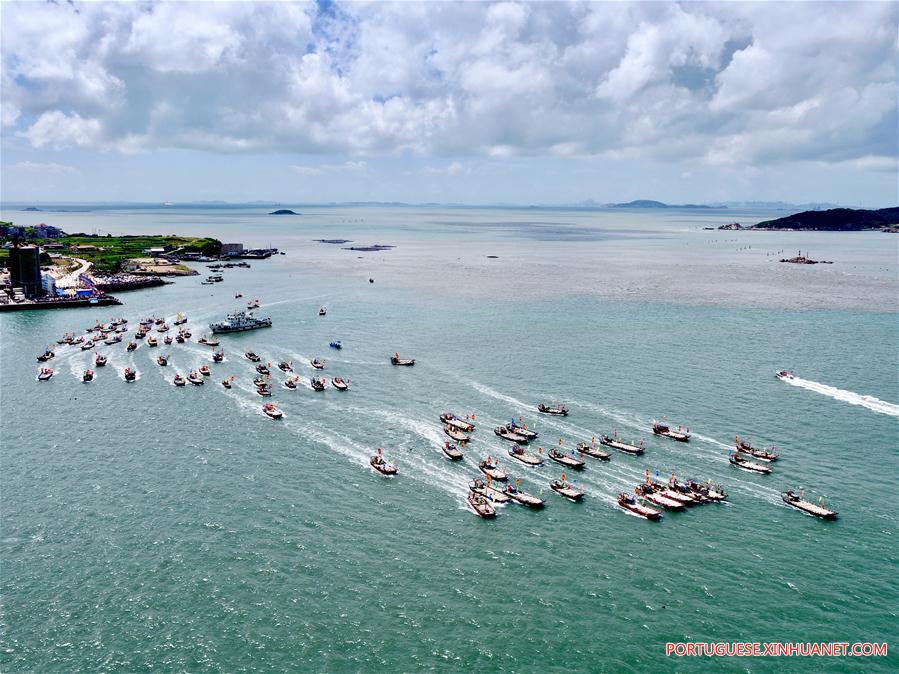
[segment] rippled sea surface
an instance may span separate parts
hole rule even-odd
[[[765,214],[359,207],[304,209],[298,217],[265,216],[266,209],[96,210],[84,213],[2,213],[2,219],[100,233],[187,233],[278,247],[287,254],[224,273],[224,283],[206,287],[194,276],[157,289],[120,294],[122,307],[0,314],[0,496],[2,500],[0,667],[4,671],[609,671],[895,671],[897,664],[897,448],[899,441],[897,362],[897,238],[877,233],[835,234],[704,231],[703,227],[765,219]],[[520,416],[541,434],[534,446],[573,445],[610,431],[647,442],[643,458],[618,454],[571,477],[587,493],[583,504],[569,503],[547,489],[561,467],[518,468],[491,429]],[[194,338],[186,345],[99,346],[110,362],[89,385],[79,379],[94,353],[58,346],[52,381],[38,383],[35,356],[62,335],[123,314],[133,328],[146,315],[173,317],[185,312]],[[666,659],[664,644],[683,641],[888,641],[891,655],[881,659]],[[646,468],[663,480],[672,474],[720,483],[730,495],[728,504],[700,506],[650,523],[620,511],[614,497],[641,481]],[[502,505],[495,521],[480,520],[464,507],[467,485],[485,455],[497,456],[523,488],[548,500],[543,512]],[[313,356],[328,358],[324,375],[349,377],[350,392],[283,389],[284,374],[273,367],[274,399],[286,415],[280,423],[263,416],[247,349],[274,363],[288,359],[307,383]],[[258,296],[274,328],[221,338],[226,362],[211,363],[211,349],[196,342],[208,323]],[[445,410],[475,415],[478,428],[461,464],[444,459],[439,413]],[[726,459],[735,434],[780,450],[769,477],[735,470]],[[841,512],[837,522],[822,522],[781,504],[780,491],[800,488]],[[685,445],[651,435],[654,417],[689,427],[694,437]],[[214,373],[203,387],[175,388],[170,379],[207,362]],[[321,237],[398,246],[382,253],[358,252],[313,241]],[[400,468],[398,478],[384,479],[367,466],[377,446]],[[537,415],[537,402],[565,401],[572,413],[564,420]],[[775,262],[800,250],[835,264],[804,267]],[[393,351],[418,360],[414,368],[392,368],[386,358]],[[772,376],[782,367],[802,378],[791,387]],[[134,384],[121,378],[126,365],[140,372]],[[172,354],[167,369],[155,364],[158,353]]]

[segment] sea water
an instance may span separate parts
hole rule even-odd
[[[224,272],[225,282],[205,287],[196,276],[159,288],[120,294],[124,306],[0,314],[0,439],[2,443],[2,609],[0,666],[3,671],[552,671],[566,669],[596,671],[890,671],[897,666],[897,239],[881,233],[736,232],[701,229],[738,219],[746,223],[773,217],[762,213],[343,207],[295,207],[302,216],[268,217],[266,208],[93,208],[87,213],[2,212],[3,221],[56,224],[68,232],[189,234],[277,247],[286,254]],[[619,454],[567,476],[587,493],[583,504],[566,502],[548,488],[563,470],[552,462],[531,470],[511,460],[492,428],[515,418],[541,433],[531,447],[566,446],[616,431],[626,440],[646,440],[645,456]],[[88,351],[55,345],[54,379],[39,384],[35,357],[62,335],[124,314],[133,334],[138,318],[188,316],[192,341],[125,352],[125,342]],[[889,642],[890,657],[872,659],[673,659],[663,653],[667,641]],[[641,481],[647,468],[654,479],[691,478],[723,485],[730,499],[647,522],[622,511],[614,501]],[[468,484],[486,455],[496,456],[523,488],[547,500],[543,512],[506,504],[494,521],[480,520],[464,507]],[[273,328],[220,337],[226,362],[213,364],[210,348],[195,342],[210,323],[257,297]],[[737,435],[759,446],[777,445],[780,457],[767,477],[737,470],[726,459]],[[460,464],[445,459],[439,413],[474,414],[477,428]],[[279,423],[263,415],[246,350],[272,363],[273,399],[286,415]],[[800,488],[841,513],[837,522],[819,521],[781,503],[780,492]],[[349,392],[310,390],[311,357],[328,358],[323,376],[350,378]],[[654,418],[691,429],[689,445],[651,435]],[[174,387],[170,380],[205,363],[214,371],[203,387]],[[396,479],[383,478],[367,466],[378,447],[400,470]],[[283,388],[279,361],[290,360],[305,384],[295,392]],[[535,405],[563,401],[572,412],[565,419],[538,415]],[[778,263],[800,250],[834,265],[801,266]],[[90,384],[80,380],[97,351],[110,357]],[[397,246],[377,254],[343,249],[376,243]],[[417,359],[413,368],[391,367],[389,353]],[[793,386],[773,377],[783,368],[796,370]],[[123,382],[123,367],[138,369],[138,382]],[[318,244],[318,238],[346,238],[350,245]],[[170,352],[168,368],[154,359]]]

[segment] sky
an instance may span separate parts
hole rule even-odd
[[[850,206],[897,206],[897,4],[892,2],[610,3],[560,2],[407,2],[397,3],[187,2],[0,2],[0,199],[7,202],[255,200],[289,203],[375,201],[545,204],[656,199],[672,203],[734,201],[832,202]]]

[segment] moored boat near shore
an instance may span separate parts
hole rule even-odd
[[[821,503],[817,504],[804,500],[802,492],[797,495],[791,489],[782,494],[782,498],[783,502],[808,514],[817,517],[828,520],[833,520],[837,518],[838,513],[828,509]]]

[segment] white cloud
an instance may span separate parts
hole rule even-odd
[[[290,165],[289,168],[300,176],[316,176],[337,173],[349,173],[362,172],[367,170],[367,164],[363,161],[348,161],[340,165],[330,164],[324,164],[315,166],[297,165]]]
[[[45,163],[26,161],[13,164],[12,168],[24,171],[47,174],[64,175],[77,173],[77,169],[71,166],[57,163]]]
[[[354,3],[321,5],[286,3],[4,3],[2,8],[2,122],[6,130],[25,138],[35,147],[83,147],[132,153],[166,147],[218,152],[289,152],[371,157],[408,153],[425,157],[594,156],[703,161],[716,166],[804,160],[835,164],[896,155],[896,55],[897,9],[895,3],[579,3]],[[315,165],[293,169],[308,176],[323,169]]]

